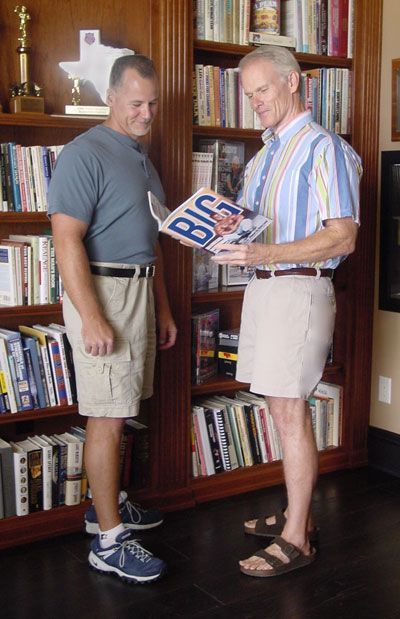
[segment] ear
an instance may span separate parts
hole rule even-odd
[[[291,93],[295,93],[299,88],[299,76],[297,72],[293,70],[289,74],[288,78],[288,82],[289,88]]]
[[[110,88],[108,88],[106,92],[106,104],[110,107],[111,107],[114,101],[115,95],[114,91]]]

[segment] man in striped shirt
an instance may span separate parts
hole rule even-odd
[[[317,450],[307,401],[321,378],[332,339],[336,310],[335,297],[332,281],[334,270],[354,249],[359,225],[359,183],[362,172],[360,159],[353,149],[338,136],[327,131],[313,121],[310,113],[305,111],[300,94],[300,68],[294,56],[285,47],[263,46],[244,57],[239,64],[242,85],[265,130],[262,136],[264,145],[247,165],[240,204],[273,219],[261,244],[223,244],[224,251],[213,258],[217,263],[257,266],[256,275],[247,287],[242,312],[237,379],[251,384],[251,390],[265,396],[281,440],[288,505],[284,512],[246,522],[245,532],[274,539],[271,545],[239,563],[241,571],[252,576],[274,576],[310,564],[316,556],[311,541],[316,531],[310,514],[312,495],[318,472]]]

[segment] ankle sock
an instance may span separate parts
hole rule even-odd
[[[125,531],[125,526],[121,523],[115,527],[107,531],[99,531],[100,542],[101,548],[107,548],[111,546],[115,543],[116,537],[121,533]]]

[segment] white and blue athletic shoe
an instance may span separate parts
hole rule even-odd
[[[163,523],[163,515],[158,509],[145,509],[137,504],[129,501],[126,492],[122,491],[120,495],[119,513],[121,517],[122,522],[126,528],[138,531],[148,530],[156,527]],[[86,532],[92,535],[98,534],[99,528],[96,511],[93,503],[85,513],[85,524]]]
[[[123,581],[135,584],[144,584],[154,582],[163,576],[166,571],[166,563],[145,549],[133,538],[131,530],[126,530],[118,535],[115,542],[111,547],[105,548],[101,547],[99,534],[91,543],[91,550],[89,556],[89,563],[96,570],[102,573],[114,574],[121,578]]]

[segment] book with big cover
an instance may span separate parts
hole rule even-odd
[[[251,243],[272,222],[268,218],[256,212],[245,208],[224,197],[210,189],[201,188],[171,213],[158,200],[151,192],[148,192],[150,209],[159,226],[160,231],[194,248],[207,250],[215,254],[224,250],[215,246],[226,243]]]
[[[193,384],[200,384],[217,374],[218,363],[217,352],[217,341],[219,329],[219,308],[192,315],[192,338],[191,355],[192,359],[191,370]]]

